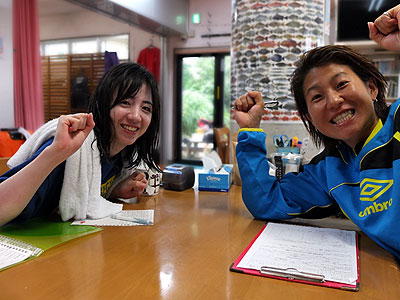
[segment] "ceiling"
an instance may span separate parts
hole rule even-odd
[[[165,26],[156,21],[151,20],[128,9],[119,6],[108,0],[37,0],[38,2],[39,17],[53,16],[59,14],[68,14],[77,13],[89,10],[117,19],[129,24],[135,25],[145,30],[166,36],[167,35],[180,33]]]
[[[60,14],[65,14],[81,12],[81,11],[85,10],[85,8],[67,1],[61,0],[38,0],[39,17],[41,17]]]

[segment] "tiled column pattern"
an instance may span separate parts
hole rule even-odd
[[[257,90],[261,92],[265,101],[279,100],[279,108],[265,111],[264,120],[279,120],[283,121],[298,120],[295,104],[290,92],[289,80],[294,68],[294,64],[300,54],[309,49],[323,44],[324,16],[324,0],[283,0],[279,1],[273,0],[233,0],[232,21],[232,43],[231,54],[232,58],[231,77],[231,100],[233,101],[248,90]]]

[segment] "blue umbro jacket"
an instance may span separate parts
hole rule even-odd
[[[312,159],[310,163],[304,166],[304,170],[297,174],[291,173],[284,175],[280,181],[269,175],[269,168],[266,156],[265,140],[266,136],[264,132],[244,130],[239,133],[236,154],[243,187],[242,192],[243,201],[254,217],[258,219],[285,219],[300,216],[318,208],[330,206],[336,202],[344,213],[365,233],[378,244],[400,258],[400,120],[399,111],[400,99],[391,106],[389,114],[384,124],[380,121],[364,144],[359,153],[344,144],[339,145],[336,149],[325,150]]]

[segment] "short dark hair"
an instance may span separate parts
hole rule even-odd
[[[331,145],[336,145],[338,141],[324,135],[316,129],[312,122],[307,118],[309,114],[304,94],[304,80],[308,73],[311,69],[333,63],[350,67],[355,74],[364,82],[371,80],[377,86],[378,92],[374,106],[375,112],[378,117],[385,121],[388,114],[389,108],[386,103],[385,98],[385,94],[387,83],[386,79],[379,71],[371,60],[349,47],[340,45],[329,45],[318,47],[311,50],[302,55],[296,63],[296,68],[292,75],[291,82],[291,90],[294,97],[299,114],[306,128],[317,147],[323,145],[328,148]]]
[[[152,99],[152,117],[148,128],[144,134],[133,144],[126,147],[123,151],[123,159],[128,162],[128,166],[132,168],[137,166],[143,161],[148,167],[159,170],[156,161],[159,142],[160,108],[160,100],[157,83],[153,75],[144,67],[136,63],[128,62],[130,63],[122,63],[111,68],[102,78],[98,84],[90,100],[89,111],[93,113],[95,124],[94,131],[102,160],[110,160],[110,151],[111,141],[115,131],[110,115],[110,110],[123,100],[133,97],[140,91],[141,87],[145,84],[151,93]]]

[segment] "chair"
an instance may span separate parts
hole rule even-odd
[[[229,150],[230,144],[230,131],[228,127],[225,127],[221,128],[214,128],[214,134],[217,146],[217,151],[219,156],[220,156],[222,163],[227,164],[231,163],[230,162],[230,148]]]
[[[232,184],[235,185],[241,186],[242,184],[240,174],[236,157],[236,147],[238,143],[237,140],[238,132],[233,132],[231,135],[231,143],[232,163],[233,166],[232,171]]]
[[[0,175],[1,175],[8,171],[9,169],[6,163],[7,163],[7,162],[9,158],[10,157],[0,157]]]

